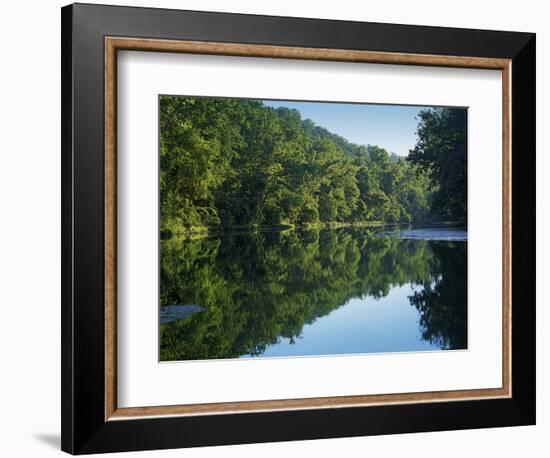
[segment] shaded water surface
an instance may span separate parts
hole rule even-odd
[[[382,352],[426,351],[467,348],[467,251],[466,232],[459,229],[433,228],[374,231],[367,229],[331,229],[228,234],[193,240],[163,241],[161,245],[161,342],[160,355],[162,361],[227,358],[322,355]]]

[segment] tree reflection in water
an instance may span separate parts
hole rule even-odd
[[[442,349],[462,349],[467,347],[467,280],[466,243],[430,242],[430,248],[436,260],[432,274],[435,280],[433,284],[428,283],[424,284],[423,290],[415,293],[409,299],[419,312],[419,321],[423,338]]]
[[[161,325],[161,344],[160,353],[162,361],[232,358],[247,354],[257,357],[283,337],[292,340],[300,336],[303,328],[355,298],[384,298],[393,287],[409,284],[422,286],[422,290],[414,292],[408,299],[418,312],[419,331],[423,339],[442,349],[459,349],[467,347],[466,260],[466,243],[399,239],[378,236],[366,229],[333,229],[244,233],[178,241],[173,240],[161,241],[161,305],[192,304],[200,306],[204,310],[182,319]]]

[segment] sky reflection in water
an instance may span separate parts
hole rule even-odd
[[[467,349],[466,231],[439,229],[386,234],[365,229],[348,229],[235,234],[167,244],[162,247],[161,270],[161,305],[190,304],[199,306],[198,312],[161,325],[161,361],[251,357],[277,357]]]
[[[386,297],[379,299],[369,297],[352,299],[346,304],[327,315],[316,320],[313,324],[305,325],[300,336],[295,339],[282,339],[279,343],[268,346],[261,356],[265,357],[321,355],[386,352],[404,352],[434,350],[439,350],[439,346],[423,339],[419,330],[418,313],[410,304],[407,298],[416,291],[422,291],[421,287],[408,285],[393,287]],[[250,356],[245,354],[240,357]]]

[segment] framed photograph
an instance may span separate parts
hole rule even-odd
[[[76,4],[62,10],[62,449],[76,454],[535,424],[535,34],[525,33]]]

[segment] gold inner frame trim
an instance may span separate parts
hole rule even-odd
[[[146,417],[203,415],[282,410],[293,410],[367,406],[375,405],[470,400],[511,397],[511,343],[511,164],[511,59],[396,53],[353,50],[189,41],[112,37],[104,37],[104,64],[104,166],[105,264],[104,268],[105,310],[105,353],[104,408],[106,421],[135,419]],[[117,408],[117,315],[116,311],[117,287],[116,275],[117,227],[117,145],[117,50],[123,50],[272,58],[388,64],[487,69],[500,70],[502,74],[502,226],[503,230],[502,265],[503,284],[502,293],[502,387],[498,388],[328,397],[198,404]]]

